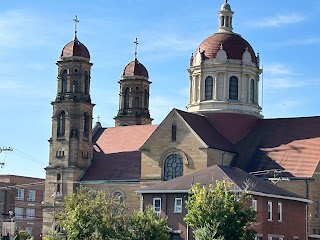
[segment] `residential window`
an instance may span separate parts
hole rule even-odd
[[[255,103],[255,86],[254,86],[255,84],[254,79],[251,79],[250,86],[250,101],[251,103]]]
[[[16,195],[15,199],[18,200],[24,200],[24,189],[16,189]]]
[[[178,154],[170,154],[166,159],[164,165],[164,180],[170,180],[183,175],[183,161],[180,155]]]
[[[34,220],[35,218],[35,209],[33,208],[27,208],[26,211],[26,218],[29,220]]]
[[[272,217],[272,201],[268,201],[268,221],[272,221],[273,220]]]
[[[231,78],[230,76],[229,83],[229,99],[232,100],[238,100],[238,78],[236,76],[232,76]]]
[[[315,201],[315,218],[319,218],[319,201]]]
[[[171,139],[172,141],[176,141],[177,127],[177,126],[174,122],[172,125],[172,132]]]
[[[210,100],[214,97],[212,97],[213,95],[213,78],[211,76],[207,76],[209,77],[206,77],[205,82],[205,100]]]
[[[278,202],[278,221],[281,222],[282,222],[282,202]]]
[[[182,198],[175,198],[174,211],[176,213],[181,213],[182,211]]]
[[[160,216],[161,210],[161,198],[153,198],[153,209],[155,213],[159,216]]]
[[[36,199],[36,190],[28,190],[28,194],[27,201],[35,201]]]
[[[263,240],[263,237],[261,236],[257,236],[256,235],[255,240]]]
[[[257,213],[257,200],[256,199],[252,199],[252,207]]]
[[[17,207],[15,207],[15,218],[17,219],[21,219],[19,220],[23,219],[23,208]]]

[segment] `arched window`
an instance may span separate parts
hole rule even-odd
[[[78,81],[73,81],[72,86],[72,91],[73,93],[77,93],[78,91]]]
[[[112,194],[114,199],[120,202],[121,203],[123,203],[125,198],[124,193],[120,190],[116,190],[118,191],[113,192],[113,194]]]
[[[62,74],[62,79],[61,92],[67,92],[67,70],[64,70]]]
[[[129,108],[129,87],[127,87],[124,92],[124,108],[127,109]]]
[[[147,109],[148,109],[148,108],[149,100],[148,102],[149,98],[149,95],[147,89],[145,89],[144,94],[144,108]]]
[[[84,75],[85,75],[84,78],[84,92],[85,94],[89,94],[89,77],[87,72],[85,72]]]
[[[207,76],[209,77],[206,77],[205,82],[205,100],[210,100],[214,97],[212,97],[213,93],[213,78],[211,76]]]
[[[172,141],[176,141],[177,130],[177,126],[174,122],[172,125],[172,130],[171,139]]]
[[[178,177],[183,175],[183,160],[179,154],[170,154],[166,159],[164,163],[164,180],[170,180]]]
[[[238,100],[238,78],[236,76],[232,76],[231,78],[230,76],[229,83],[229,99],[234,100]]]
[[[85,135],[87,135],[89,130],[89,117],[87,113],[84,113],[83,116],[83,131]]]
[[[64,136],[65,132],[65,113],[66,112],[62,111],[59,116],[58,119],[58,129],[57,127],[58,132],[58,136]]]
[[[255,84],[254,79],[251,79],[250,86],[250,99],[251,103],[255,103],[255,86],[254,86]]]

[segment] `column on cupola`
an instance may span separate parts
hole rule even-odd
[[[214,88],[213,92],[214,90],[213,98],[214,100],[218,100],[218,74],[215,74],[213,80],[214,78]]]
[[[223,73],[224,85],[224,91],[223,100],[226,101],[228,99],[229,95],[228,91],[229,89],[229,82],[227,78],[227,72],[223,72],[222,75]]]

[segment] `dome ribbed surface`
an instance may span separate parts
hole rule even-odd
[[[226,52],[228,57],[228,59],[235,59],[242,60],[242,56],[246,49],[247,47],[249,52],[251,55],[253,63],[257,63],[257,58],[253,49],[249,43],[239,35],[235,34],[221,33],[216,33],[210,36],[201,43],[198,48],[197,51],[200,49],[201,52],[205,51],[204,54],[206,59],[210,59],[215,58],[217,53],[220,49],[221,43],[223,47],[223,48]]]
[[[136,59],[131,62],[124,68],[122,76],[131,76],[135,75],[136,76],[140,76],[144,77],[149,78],[147,68],[146,70],[145,66]]]
[[[76,38],[75,40],[71,41],[64,46],[61,52],[60,58],[61,57],[74,57],[72,56],[83,57],[89,59],[90,59],[90,54],[86,46],[83,44]]]

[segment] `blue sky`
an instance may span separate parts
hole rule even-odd
[[[96,105],[94,109],[94,124],[99,114],[103,126],[114,126],[114,120],[118,107],[118,80],[123,69],[134,57],[134,38],[139,37],[138,58],[147,68],[152,82],[151,87],[150,110],[155,123],[159,123],[173,107],[184,110],[187,104],[189,83],[187,71],[190,55],[205,38],[217,31],[218,25],[217,13],[224,0],[165,0],[159,1],[137,0],[124,0],[118,1],[104,0],[86,1],[88,0],[68,1],[31,0],[27,1],[2,1],[0,12],[0,112],[1,119],[0,130],[0,147],[12,147],[14,151],[0,154],[0,162],[5,162],[5,166],[0,173],[40,177],[45,177],[44,167],[48,164],[49,147],[48,140],[51,135],[51,125],[52,107],[49,103],[55,99],[57,70],[56,62],[63,46],[74,37],[74,25],[72,20],[76,14],[80,22],[78,26],[78,39],[89,48],[93,64],[92,71],[91,94],[92,100]],[[263,99],[263,115],[267,118],[311,116],[320,115],[320,76],[320,32],[319,27],[320,1],[316,0],[305,1],[297,0],[229,0],[234,12],[234,32],[240,33],[260,55],[264,70]]]

